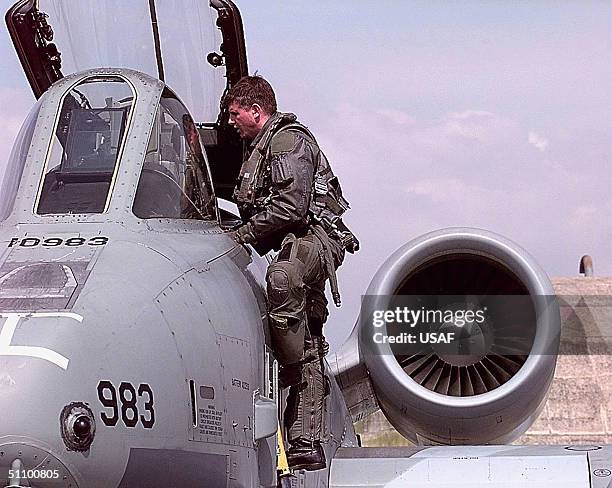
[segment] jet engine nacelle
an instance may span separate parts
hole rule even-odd
[[[373,345],[371,324],[362,305],[361,317],[352,336],[352,354],[350,345],[336,356],[340,387],[347,387],[346,377],[359,377],[354,366],[348,366],[347,358],[356,356],[355,349],[359,350],[359,368],[365,365],[378,405],[392,425],[405,437],[419,444],[499,444],[512,441],[527,430],[542,409],[554,374],[560,334],[560,318],[551,283],[545,273],[528,253],[511,241],[493,233],[477,229],[451,228],[427,234],[406,244],[387,259],[373,278],[366,294],[371,306],[383,309],[390,296],[417,295],[488,297],[495,295],[511,304],[505,319],[489,321],[471,331],[480,343],[480,352],[447,354],[434,344],[417,353],[395,353],[389,344]],[[362,399],[358,401],[345,394],[354,417],[361,405],[369,403]],[[524,319],[530,317],[529,323],[513,324],[511,316],[515,312]],[[357,390],[364,392],[363,384]]]

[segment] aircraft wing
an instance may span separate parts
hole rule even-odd
[[[333,460],[330,477],[330,487],[337,488],[397,488],[401,487],[420,488],[548,488],[552,486],[559,488],[607,488],[612,486],[610,467],[612,463],[612,447],[579,446],[575,447],[551,446],[446,446],[422,448],[341,448]]]

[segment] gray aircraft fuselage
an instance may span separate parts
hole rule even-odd
[[[0,403],[0,467],[4,479],[14,460],[19,459],[24,469],[57,471],[63,481],[30,479],[35,486],[111,487],[200,486],[273,486],[276,482],[276,393],[273,361],[265,346],[265,261],[234,242],[220,226],[220,221],[153,218],[139,219],[131,210],[164,83],[127,69],[104,69],[66,77],[52,87],[40,100],[29,147],[25,149],[23,174],[11,213],[0,225]],[[105,212],[84,214],[38,214],[35,210],[55,123],[66,93],[89,76],[119,76],[134,88],[135,100]],[[354,445],[354,432],[337,386],[328,400],[329,417],[324,434],[329,457],[341,445]],[[83,451],[66,444],[62,424],[70,424],[69,409],[89,417],[95,430],[91,444]],[[266,438],[255,440],[256,425],[266,421],[275,425]]]
[[[269,347],[264,275],[269,261],[231,240],[227,231],[238,219],[228,209],[230,195],[241,161],[241,147],[223,109],[216,115],[219,95],[248,72],[241,17],[230,0],[211,0],[209,4],[146,2],[128,4],[147,17],[139,26],[155,46],[135,45],[116,50],[113,26],[132,18],[119,15],[114,1],[95,9],[51,8],[64,2],[49,2],[41,12],[35,0],[20,0],[7,14],[9,31],[38,101],[18,134],[0,192],[0,486],[50,488],[277,487],[277,432],[285,399],[277,384],[277,366]],[[463,296],[470,307],[488,295],[520,295],[535,318],[518,353],[498,352],[506,333],[491,320],[467,339],[487,337],[486,350],[459,358],[432,348],[410,354],[393,352],[388,344],[373,347],[366,312],[343,347],[330,358],[326,370],[331,392],[326,398],[322,442],[326,453],[327,469],[296,473],[292,485],[306,488],[369,487],[604,488],[612,486],[612,458],[610,446],[504,446],[526,431],[544,407],[555,370],[561,318],[553,292],[548,276],[528,253],[507,238],[479,229],[454,228],[429,233],[404,244],[383,263],[365,292],[383,307],[387,297],[418,295]],[[352,423],[379,409],[401,434],[418,444],[452,446],[360,449]],[[71,59],[79,66],[147,64],[153,57],[160,80],[166,74],[179,85],[194,111],[211,104],[216,119],[195,120],[168,86],[153,76],[129,69],[99,68],[68,75]],[[168,47],[162,30],[174,24],[157,23],[156,6],[173,20],[194,21],[190,35],[206,59],[177,55],[194,49]],[[137,54],[132,63],[88,63],[90,54]],[[102,48],[81,45],[100,22],[109,29],[98,30]],[[215,25],[220,29],[204,49],[199,30]],[[199,84],[197,73],[216,76]]]

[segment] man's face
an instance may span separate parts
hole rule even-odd
[[[237,102],[233,102],[228,106],[229,114],[229,124],[235,128],[238,132],[240,137],[247,140],[253,140],[257,135],[263,125],[262,122],[261,111],[258,105],[253,105],[248,108],[243,107]]]

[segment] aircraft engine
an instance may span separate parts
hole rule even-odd
[[[362,306],[359,328],[359,349],[361,361],[365,363],[378,404],[391,424],[408,439],[420,444],[498,444],[510,442],[526,431],[542,409],[554,374],[559,342],[560,320],[552,286],[547,276],[530,255],[514,243],[498,235],[478,229],[452,228],[427,234],[403,246],[384,263],[372,280],[365,297],[374,309],[389,307],[389,296],[401,300],[401,296],[463,296],[472,311],[484,302],[497,300],[496,316],[480,324],[460,327],[452,321],[436,325],[439,330],[457,332],[456,337],[464,337],[453,350],[434,343],[404,351],[388,344],[373,344],[372,334],[376,332]],[[456,304],[446,308],[456,310]]]

